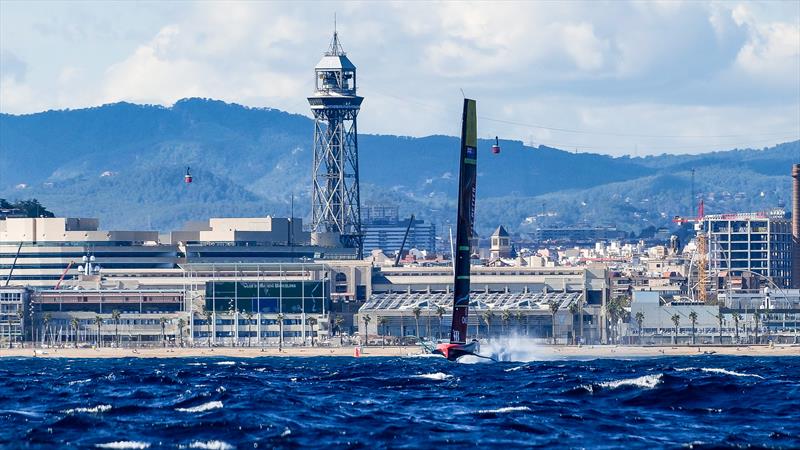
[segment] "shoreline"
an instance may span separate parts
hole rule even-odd
[[[138,349],[124,348],[51,348],[43,349],[26,348],[0,349],[0,359],[17,357],[38,358],[142,358],[196,358],[219,357],[246,358],[269,357],[316,357],[329,356],[355,358],[355,347],[288,347],[280,351],[274,347],[261,348],[257,347],[185,347],[183,348],[142,348]],[[713,355],[740,356],[771,356],[800,357],[800,345],[716,346],[619,346],[615,345],[569,346],[538,345],[530,348],[512,349],[513,353],[520,354],[527,360],[577,359],[684,356]],[[361,347],[360,357],[402,357],[422,355],[421,348],[414,346],[400,346],[373,347]]]

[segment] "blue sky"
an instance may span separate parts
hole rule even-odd
[[[360,132],[406,135],[458,134],[461,91],[478,100],[481,138],[496,136],[584,152],[630,154],[691,153],[748,146],[757,148],[800,138],[800,1],[740,2],[669,1],[436,3],[278,2],[46,2],[1,1],[0,6],[0,112],[27,113],[43,110],[92,106],[121,100],[168,105],[183,97],[199,96],[310,115],[305,98],[313,89],[313,68],[328,45],[336,13],[341,41],[359,72],[360,93],[366,97],[359,120]]]

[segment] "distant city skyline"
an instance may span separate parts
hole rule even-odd
[[[306,98],[313,90],[313,68],[330,42],[335,14],[342,44],[359,70],[359,94],[366,97],[359,120],[361,133],[421,136],[432,134],[458,135],[461,92],[478,100],[479,137],[517,140],[582,152],[638,155],[699,152],[744,147],[760,148],[800,138],[800,2],[533,2],[529,3],[175,2],[36,2],[4,1],[0,3],[0,112],[18,114],[54,109],[87,107],[119,101],[168,105],[183,97],[206,97],[257,107],[270,107],[310,116]]]

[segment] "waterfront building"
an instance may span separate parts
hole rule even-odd
[[[740,277],[753,274],[772,283],[778,288],[791,288],[792,258],[792,232],[791,223],[782,209],[763,213],[746,213],[709,215],[704,217],[703,230],[707,235],[709,268],[712,276]]]
[[[408,229],[408,235],[405,245],[405,250],[415,249],[433,254],[436,250],[436,226],[416,218],[411,223],[409,229],[409,218],[400,219],[397,206],[372,206],[364,209],[363,225],[364,233],[364,248],[365,254],[377,249],[388,255],[394,255],[399,250]]]
[[[25,306],[29,301],[30,290],[24,287],[16,286],[2,286],[0,289],[0,342],[6,346],[19,343],[25,340],[25,334],[27,330],[25,326],[26,319],[25,310]]]

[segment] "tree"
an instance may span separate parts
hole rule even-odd
[[[521,327],[523,318],[524,316],[521,310],[519,310],[513,313],[516,322],[518,327]]]
[[[487,310],[483,312],[482,317],[484,322],[487,326],[487,338],[491,338],[491,325],[493,321],[493,319],[495,315],[492,309],[491,308],[487,308]]]
[[[186,325],[186,321],[182,318],[181,317],[178,321],[177,325],[179,338],[180,339],[179,344],[180,347],[183,347],[183,329],[184,329]]]
[[[559,309],[559,304],[556,300],[552,300],[549,304],[549,308],[551,312],[552,326],[552,333],[553,345],[557,344],[556,343],[556,321],[555,316]]]
[[[645,317],[644,312],[640,311],[635,314],[635,319],[638,325],[639,343],[639,345],[643,345],[643,322]]]
[[[44,316],[43,321],[43,325],[44,329],[42,339],[43,345],[45,341],[46,341],[49,329],[49,323],[51,322],[52,318],[52,314],[48,312]]]
[[[101,326],[103,324],[103,320],[101,316],[97,314],[94,320],[94,321],[97,327],[97,348],[102,347],[102,343]]]
[[[678,330],[680,322],[680,317],[677,313],[670,317],[674,325],[674,344],[677,345]]]
[[[342,316],[338,315],[335,318],[334,322],[338,333],[340,338],[340,346],[343,346],[343,337],[342,326],[344,322],[344,318]]]
[[[17,316],[19,320],[20,326],[20,344],[24,349],[25,337],[26,339],[25,332],[24,313],[24,309],[21,307],[17,309]]]
[[[511,312],[507,309],[506,309],[501,312],[501,322],[503,335],[506,335],[506,330],[508,325],[509,325],[511,318]]]
[[[443,332],[442,328],[443,328],[442,322],[444,314],[447,312],[445,307],[441,306],[442,305],[437,305],[436,310],[436,315],[438,316],[439,320],[439,339],[441,340],[443,337]]]
[[[759,322],[761,317],[759,311],[755,310],[753,317],[755,324],[754,330],[755,334],[755,344],[759,344]]]
[[[385,346],[385,338],[386,324],[388,323],[388,319],[384,316],[377,316],[377,318],[376,322],[379,330],[383,330],[381,334],[382,346]]]
[[[576,337],[577,333],[575,333],[575,327],[574,323],[575,321],[575,317],[580,310],[580,307],[576,300],[576,302],[571,302],[568,308],[571,315],[572,321],[572,344],[575,345],[576,343]]]
[[[78,319],[77,319],[73,317],[69,322],[70,326],[71,327],[75,337],[75,339],[73,343],[76,345],[73,347],[78,348]]]
[[[365,314],[362,318],[363,321],[365,326],[364,333],[364,345],[368,347],[368,330],[369,322],[371,321],[371,317],[367,314]]]
[[[739,322],[741,318],[741,315],[737,312],[732,313],[732,317],[734,321],[735,328],[734,329],[735,334],[735,338],[737,345],[739,342]]]
[[[166,347],[165,330],[165,326],[167,322],[167,318],[163,316],[159,318],[159,321],[161,329],[161,339],[162,347]]]
[[[249,310],[245,312],[245,316],[247,321],[247,329],[248,333],[247,340],[247,346],[250,347],[251,345],[251,337],[252,333],[251,329],[253,316],[253,312]]]
[[[212,336],[211,327],[213,315],[212,311],[205,309],[203,313],[206,323],[207,329],[208,347],[211,347],[212,343]]]
[[[716,317],[718,320],[718,329],[719,341],[719,345],[722,345],[723,335],[722,336],[723,330],[723,322],[724,316],[721,310],[721,305],[718,310],[718,315],[717,313]]]
[[[309,317],[306,322],[310,328],[311,340],[311,346],[313,347],[315,344],[314,331],[315,333],[314,328],[318,323],[318,322],[317,318],[313,317]]]
[[[282,351],[283,341],[283,325],[284,317],[285,317],[283,313],[279,313],[277,316],[277,319],[279,327],[279,351]]]
[[[18,209],[28,218],[34,218],[43,217],[50,218],[54,217],[54,214],[39,203],[38,199],[33,199],[18,201],[14,203],[10,203],[4,199],[0,199],[0,208],[5,209]]]
[[[415,306],[412,310],[412,312],[415,318],[415,327],[416,335],[418,342],[421,338],[420,339],[419,325],[419,320],[421,313],[421,309],[419,306]]]
[[[696,340],[696,324],[698,316],[696,312],[695,311],[691,311],[689,315],[689,317],[691,321],[692,329],[691,327],[692,339],[692,345],[694,345]]]
[[[113,309],[111,315],[115,325],[115,340],[118,348],[120,343],[119,340],[118,327],[121,315],[120,311],[116,309]]]

